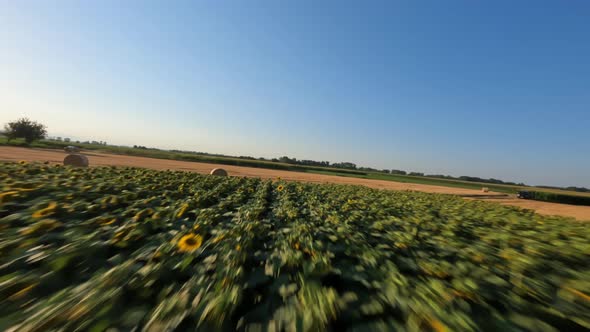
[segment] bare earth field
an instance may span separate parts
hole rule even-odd
[[[334,183],[354,185],[361,185],[373,188],[395,190],[412,190],[425,192],[457,195],[471,199],[480,199],[534,210],[538,213],[548,215],[557,215],[573,217],[580,220],[590,220],[590,206],[579,206],[517,199],[501,193],[490,192],[486,193],[476,190],[428,185],[346,177],[299,172],[203,163],[158,159],[93,152],[84,153],[88,158],[91,166],[107,166],[111,165],[120,166],[141,167],[162,170],[183,170],[207,174],[214,168],[221,167],[228,171],[231,176],[241,176],[267,178],[275,178],[279,177],[285,180],[321,183]],[[1,146],[0,151],[0,161],[34,161],[56,163],[62,163],[66,153],[57,150],[14,147]]]

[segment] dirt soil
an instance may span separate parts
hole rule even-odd
[[[573,217],[580,220],[590,220],[590,206],[578,206],[517,199],[502,193],[490,192],[485,193],[477,190],[389,181],[357,178],[299,172],[203,163],[149,158],[104,153],[92,151],[82,153],[88,157],[90,166],[104,166],[111,165],[120,166],[141,167],[162,170],[181,170],[207,174],[214,168],[224,168],[231,176],[241,176],[267,178],[279,178],[289,181],[301,181],[319,183],[334,183],[354,185],[361,185],[373,188],[395,190],[412,190],[425,192],[457,195],[471,199],[479,199],[536,210],[537,213],[548,215],[557,215]],[[61,164],[67,154],[58,150],[11,147],[1,146],[0,151],[0,161],[34,161],[56,163]]]

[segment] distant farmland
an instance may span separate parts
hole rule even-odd
[[[94,150],[117,154],[174,160],[201,162],[272,169],[293,171],[371,179],[438,186],[479,190],[483,187],[487,187],[491,191],[515,195],[518,191],[525,190],[586,197],[590,197],[590,193],[579,192],[567,190],[525,186],[465,181],[452,179],[432,178],[434,177],[387,174],[380,172],[362,171],[330,167],[297,165],[284,163],[207,154],[201,153],[177,152],[155,149],[145,149],[97,144],[73,144],[88,150]],[[34,147],[61,149],[73,143],[44,140],[31,144]],[[0,136],[0,145],[6,145],[6,139]],[[10,144],[23,146],[24,142],[15,141]]]

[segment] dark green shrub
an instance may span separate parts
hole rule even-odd
[[[547,192],[541,192],[531,191],[530,194],[531,195],[530,199],[542,201],[567,204],[576,205],[581,205],[590,206],[590,196],[586,196],[572,195],[553,193]]]

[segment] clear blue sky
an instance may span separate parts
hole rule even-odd
[[[360,165],[447,174],[490,177],[536,184],[590,186],[590,0],[557,1],[296,1],[0,1],[0,123],[24,116],[46,123],[52,135],[104,140],[114,144],[141,145],[240,155],[275,157],[283,155],[304,159],[354,162]]]

